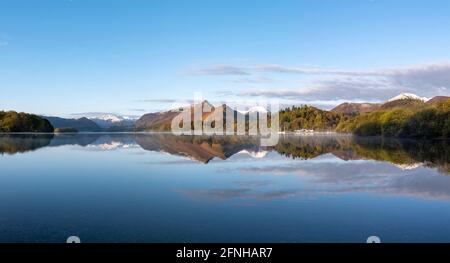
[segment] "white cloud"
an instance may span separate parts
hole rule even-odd
[[[194,75],[251,75],[251,73],[247,72],[244,68],[227,65],[220,65],[212,67],[200,69],[192,70],[189,72]]]
[[[236,79],[235,78],[232,82],[234,83],[249,84],[271,83],[275,82],[275,80],[271,78],[265,77],[249,76],[251,77],[243,77]]]
[[[236,70],[244,72],[250,75],[256,73],[314,75],[321,75],[315,78],[313,82],[306,87],[291,88],[269,87],[253,89],[237,92],[233,92],[229,95],[256,97],[278,98],[282,99],[307,101],[312,100],[328,100],[337,101],[341,100],[358,101],[383,101],[400,93],[405,92],[413,93],[425,97],[431,97],[439,95],[450,95],[450,62],[439,62],[435,63],[399,68],[393,68],[365,71],[332,69],[312,68],[297,68],[285,67],[277,65],[262,65],[250,67],[232,67]]]
[[[134,100],[137,102],[141,102],[158,103],[174,103],[178,101],[175,99],[140,99],[138,100]]]
[[[261,64],[263,65],[247,66],[219,65],[193,70],[191,72],[192,74],[201,75],[253,75],[256,73],[277,73],[290,74],[313,75],[332,75],[355,76],[376,76],[384,73],[381,72],[373,71],[362,71],[344,70],[328,68],[310,67],[289,67],[273,64]]]
[[[260,66],[255,66],[250,69],[256,72],[280,73],[290,74],[313,75],[332,75],[353,76],[377,76],[381,73],[374,71],[359,71],[345,70],[325,68],[311,67],[286,67],[278,65],[258,65]]]

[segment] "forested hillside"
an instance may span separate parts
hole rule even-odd
[[[332,131],[336,128],[340,121],[347,119],[350,115],[342,114],[330,111],[321,110],[317,108],[310,106],[305,105],[300,107],[293,106],[280,111],[280,130],[285,131],[292,131],[302,129],[312,129],[318,131]]]
[[[8,133],[13,132],[53,132],[54,128],[49,121],[40,117],[36,115],[24,113],[19,113],[12,111],[5,112],[0,110],[0,132]]]
[[[362,114],[342,122],[337,126],[336,131],[341,132],[352,132],[357,135],[368,136],[378,135],[388,137],[427,138],[450,138],[450,100],[445,100],[430,104],[416,105],[409,107],[398,107],[387,110],[378,110],[366,114]]]

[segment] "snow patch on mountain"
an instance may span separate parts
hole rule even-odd
[[[407,99],[420,100],[424,102],[428,101],[429,99],[430,98],[422,97],[421,97],[417,95],[410,93],[402,93],[388,100],[387,102],[390,102],[400,100]]]
[[[110,122],[115,123],[120,122],[124,120],[124,118],[120,116],[112,114],[103,114],[105,115],[101,115],[94,118],[93,119],[101,120]]]
[[[245,114],[252,113],[257,113],[255,112],[262,113],[267,113],[268,111],[265,107],[261,106],[258,105],[258,106],[251,107],[249,110],[245,111],[239,111],[238,109],[238,112],[245,115]]]
[[[88,117],[89,119],[93,121],[103,129],[107,129],[117,127],[123,128],[126,127],[132,127],[136,121],[137,117],[133,116],[123,116],[111,113],[103,113],[105,114],[100,114],[93,116]]]

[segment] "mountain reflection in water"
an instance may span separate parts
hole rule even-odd
[[[121,133],[82,133],[78,134],[0,134],[0,204],[2,211],[0,218],[0,242],[61,242],[74,233],[88,242],[362,242],[370,235],[378,235],[386,242],[450,241],[450,194],[449,141],[421,141],[355,137],[348,135],[281,136],[279,143],[273,147],[260,147],[258,137],[198,136],[176,136],[168,134]]]
[[[443,174],[450,174],[450,142],[437,140],[433,141],[424,141],[361,137],[355,137],[350,135],[282,136],[278,144],[273,147],[259,147],[259,138],[247,136],[178,136],[160,133],[150,134],[131,134],[113,133],[109,134],[97,133],[88,133],[84,134],[0,134],[0,154],[9,154],[24,153],[37,150],[44,147],[52,147],[68,145],[75,145],[102,150],[112,150],[117,148],[138,146],[147,151],[163,152],[178,156],[182,156],[206,164],[215,158],[225,160],[238,153],[245,153],[256,158],[263,158],[269,152],[276,152],[288,158],[305,160],[317,158],[323,155],[330,154],[342,160],[373,160],[387,162],[405,170],[421,167],[437,168]]]

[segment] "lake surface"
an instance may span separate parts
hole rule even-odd
[[[82,242],[364,242],[368,236],[377,235],[385,242],[450,242],[450,143],[445,141],[423,142],[351,137],[347,135],[321,136],[283,136],[276,147],[260,147],[256,137],[208,137],[174,136],[166,134],[65,134],[59,135],[0,135],[0,242],[64,242],[69,235],[80,236]]]

